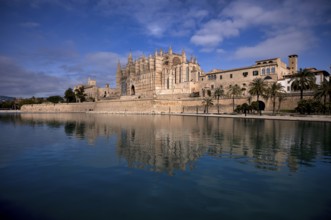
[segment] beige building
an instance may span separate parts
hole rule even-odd
[[[88,78],[87,84],[81,84],[77,85],[74,87],[74,91],[82,87],[84,88],[84,91],[86,95],[86,99],[89,101],[94,101],[102,99],[118,97],[118,95],[116,91],[116,89],[112,88],[109,87],[109,84],[106,84],[104,88],[101,88],[97,87],[96,80],[91,80],[93,79]]]
[[[193,92],[199,91],[199,78],[203,72],[200,67],[196,58],[192,57],[188,62],[185,51],[180,54],[174,53],[170,47],[168,52],[156,51],[154,55],[149,55],[148,57],[142,56],[135,60],[133,60],[131,52],[128,58],[127,64],[122,67],[119,63],[118,66],[116,76],[116,85],[119,92],[120,96],[133,96],[139,98],[150,98],[165,95],[178,95],[187,96]]]
[[[230,86],[237,84],[242,88],[242,96],[249,96],[248,91],[249,85],[255,78],[261,78],[271,83],[278,82],[282,84],[287,92],[291,92],[290,85],[290,80],[294,74],[298,72],[298,55],[294,54],[288,56],[288,65],[279,58],[266,59],[255,61],[255,64],[250,66],[226,70],[221,70],[215,69],[206,73],[202,70],[195,57],[191,57],[188,61],[184,50],[180,53],[173,53],[171,46],[167,52],[156,51],[154,55],[144,56],[140,56],[134,61],[130,52],[127,62],[123,67],[118,63],[116,74],[116,88],[110,88],[108,83],[104,88],[97,88],[95,80],[88,79],[87,85],[79,85],[74,88],[83,86],[88,97],[93,100],[121,98],[119,99],[129,99],[152,98],[174,100],[179,98],[198,97],[204,97],[208,95],[213,95],[216,88],[220,87],[227,91]],[[317,79],[317,84],[319,84],[329,75],[326,71],[322,71],[311,68],[309,69],[314,72]]]
[[[201,77],[201,93],[203,97],[209,89],[213,93],[214,88],[220,87],[226,90],[230,86],[237,84],[244,90],[242,95],[246,96],[248,92],[249,83],[253,81],[256,78],[262,78],[270,82],[275,82],[282,79],[286,76],[291,74],[297,72],[297,55],[290,55],[289,60],[290,68],[279,58],[275,58],[256,61],[254,65],[250,66],[232,69],[226,70],[213,70],[207,73]]]

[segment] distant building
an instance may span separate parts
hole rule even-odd
[[[109,84],[105,84],[107,85],[103,88],[101,88],[97,87],[96,80],[93,80],[89,78],[87,84],[80,84],[74,87],[74,91],[79,88],[82,87],[84,88],[84,93],[85,91],[87,101],[95,101],[101,99],[111,98],[118,97],[118,94],[116,93],[116,89],[112,88],[109,87]]]
[[[315,68],[310,67],[303,70],[308,70],[308,71],[314,74],[316,81],[314,82],[318,85],[321,85],[325,80],[329,81],[330,79],[330,75],[327,71],[323,70],[318,70]],[[295,92],[297,91],[293,91],[291,86],[293,81],[294,81],[295,76],[294,74],[290,74],[290,75],[283,76],[285,77],[277,82],[284,86],[286,92],[289,93]]]
[[[98,88],[95,80],[88,79],[87,85],[77,85],[76,88],[83,86],[88,99],[93,100],[121,98],[121,99],[156,98],[160,98],[173,99],[185,97],[194,97],[198,96],[203,97],[209,94],[213,94],[216,88],[221,87],[226,91],[230,86],[237,84],[243,89],[242,96],[248,96],[249,85],[255,78],[261,78],[271,83],[278,82],[284,86],[286,92],[291,92],[291,80],[298,71],[298,55],[294,54],[288,56],[288,65],[279,58],[275,58],[259,60],[250,66],[237,68],[226,70],[215,69],[206,73],[202,70],[195,57],[191,57],[188,61],[184,49],[181,54],[173,53],[171,46],[167,52],[156,51],[154,55],[142,56],[133,61],[131,52],[126,63],[123,67],[118,61],[116,76],[116,88],[110,88],[108,83],[104,88]],[[317,84],[321,84],[325,79],[329,81],[329,73],[323,70],[317,70],[314,68],[307,68],[315,74]]]
[[[213,91],[215,88],[220,87],[226,90],[229,86],[237,84],[243,89],[243,96],[248,95],[248,91],[249,83],[253,81],[256,78],[261,78],[269,82],[276,82],[291,74],[293,72],[297,72],[297,55],[289,55],[289,63],[293,63],[290,68],[279,58],[275,58],[256,61],[254,65],[250,66],[232,69],[226,70],[212,70],[211,72],[207,72],[201,79],[201,88],[202,94],[206,94],[205,91]]]

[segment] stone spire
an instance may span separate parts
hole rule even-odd
[[[183,48],[182,53],[182,62],[185,63],[186,63],[186,54]]]
[[[128,64],[133,62],[131,49],[128,57]]]
[[[122,74],[120,61],[118,60],[117,66],[116,77],[116,87],[119,92],[121,88],[121,82]]]
[[[170,45],[168,52],[169,56],[170,55],[173,53],[172,48]]]

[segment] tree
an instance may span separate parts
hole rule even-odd
[[[248,92],[252,95],[257,97],[257,102],[260,103],[259,101],[259,97],[261,96],[265,96],[267,92],[268,89],[267,88],[268,85],[267,84],[262,78],[255,78],[249,85],[249,90]],[[258,108],[260,113],[261,114],[260,108]]]
[[[64,97],[66,101],[66,102],[70,103],[68,102],[76,102],[76,99],[75,94],[72,89],[73,88],[68,88],[65,92]]]
[[[63,98],[60,96],[51,96],[47,98],[47,101],[54,103],[56,103],[63,102]]]
[[[211,98],[207,97],[206,96],[203,100],[203,102],[202,102],[205,107],[205,113],[209,113],[208,112],[209,107],[213,105],[213,100]]]
[[[290,82],[292,82],[291,86],[294,91],[300,91],[300,100],[304,99],[303,98],[303,91],[306,90],[314,89],[316,86],[315,82],[316,78],[315,78],[314,74],[307,69],[302,70],[301,67],[300,69],[297,73],[293,75],[295,77],[291,79]]]
[[[269,88],[268,88],[266,93],[268,98],[270,97],[272,101],[273,113],[274,115],[275,111],[276,101],[277,97],[281,94],[280,93],[286,92],[284,90],[284,86],[283,86],[279,83],[274,82],[274,84],[273,82]]]
[[[237,84],[234,85],[230,85],[228,88],[228,96],[229,94],[232,98],[233,102],[233,111],[235,110],[234,105],[235,104],[234,101],[235,97],[239,96],[240,94],[241,96],[242,90]]]
[[[219,98],[224,95],[224,91],[221,87],[217,87],[219,88],[216,88],[214,93],[214,97],[217,98],[217,105],[218,115],[219,113]]]
[[[83,86],[78,87],[80,88],[75,89],[75,93],[76,99],[77,100],[80,102],[84,102],[86,100],[85,95],[86,97],[85,91]]]
[[[323,83],[319,86],[316,89],[314,93],[314,98],[321,99],[323,96],[323,104],[326,105],[326,100],[328,95],[329,97],[329,103],[331,103],[331,83],[325,79],[324,79]]]

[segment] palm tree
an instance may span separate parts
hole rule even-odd
[[[298,91],[300,91],[300,100],[304,99],[303,98],[303,91],[306,90],[313,89],[316,87],[315,80],[316,80],[314,74],[307,69],[302,70],[301,67],[300,69],[297,73],[293,75],[295,77],[291,79],[290,82],[292,82],[291,86],[293,90]]]
[[[214,97],[217,98],[217,105],[218,115],[219,113],[219,98],[224,95],[224,89],[223,91],[222,87],[217,87],[219,88],[216,88],[214,93]]]
[[[234,111],[234,101],[235,97],[241,95],[242,91],[242,90],[236,83],[233,87],[231,84],[228,88],[228,95],[232,96],[233,102],[233,113]]]
[[[325,78],[323,82],[320,86],[319,85],[316,89],[314,93],[314,98],[319,99],[323,98],[324,112],[325,114],[325,108],[327,108],[326,103],[327,96],[329,96],[329,103],[331,103],[331,80],[329,81],[328,82]]]
[[[206,97],[202,100],[204,101],[202,103],[205,107],[205,113],[208,113],[208,108],[213,105],[213,101],[212,98]]]
[[[260,113],[261,114],[259,101],[259,97],[262,96],[266,95],[267,91],[267,86],[268,86],[267,82],[266,82],[261,78],[255,78],[249,85],[249,90],[248,92],[253,96],[257,96],[258,110]]]
[[[273,106],[273,115],[275,112],[276,98],[280,95],[278,94],[285,92],[284,90],[284,86],[283,86],[279,83],[274,82],[267,90],[267,96],[271,98]]]

